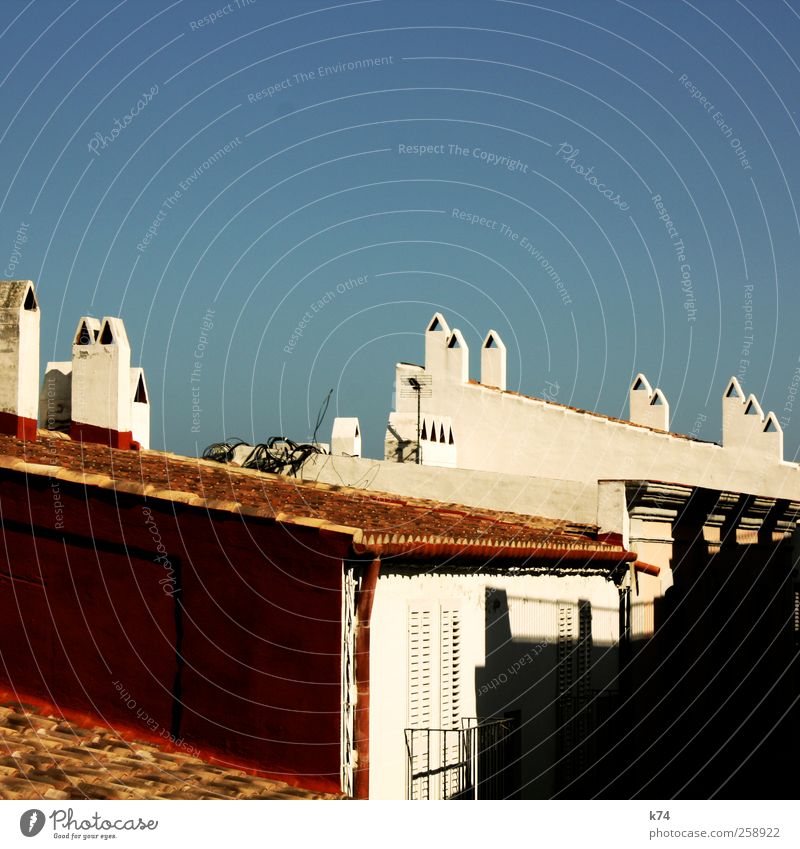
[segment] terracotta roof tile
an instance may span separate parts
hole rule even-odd
[[[191,753],[165,751],[154,745],[125,739],[112,729],[103,726],[83,727],[57,715],[42,715],[39,708],[2,696],[0,700],[0,799],[282,799],[331,799],[337,797],[296,788],[282,782],[212,764]]]
[[[337,530],[359,530],[367,537],[395,542],[401,537],[473,544],[532,546],[551,549],[573,549],[612,553],[623,552],[619,539],[598,538],[596,527],[532,516],[477,508],[305,481],[157,451],[122,451],[95,444],[74,442],[40,431],[37,443],[22,442],[10,436],[0,435],[0,467],[22,467],[27,473],[53,475],[63,479],[187,503],[203,509],[218,509]]]

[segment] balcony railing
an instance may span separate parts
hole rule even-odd
[[[508,744],[512,726],[511,720],[490,720],[465,717],[460,728],[444,729],[404,729],[407,752],[407,799],[501,799],[508,795],[505,776],[508,764]]]

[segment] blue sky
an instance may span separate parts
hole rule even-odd
[[[148,379],[153,407],[153,446],[191,454],[226,435],[259,441],[278,433],[306,440],[326,391],[335,392],[322,437],[328,439],[332,413],[360,416],[367,453],[380,457],[396,361],[421,361],[423,326],[437,309],[466,335],[477,379],[479,341],[492,326],[509,348],[509,387],[537,396],[557,383],[557,401],[624,417],[629,380],[641,370],[670,400],[673,429],[719,440],[721,392],[732,373],[785,423],[787,460],[800,446],[800,405],[787,404],[799,366],[797,269],[800,265],[798,126],[800,3],[775,0],[740,2],[530,2],[375,0],[368,2],[132,2],[3,0],[1,21],[3,129],[0,133],[2,276],[35,279],[43,309],[43,360],[68,358],[71,335],[80,315],[121,315]]]

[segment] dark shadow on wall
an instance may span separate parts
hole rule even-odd
[[[631,696],[622,713],[627,742],[620,748],[625,767],[601,794],[608,797],[787,799],[796,797],[796,784],[787,777],[795,774],[798,761],[798,710],[799,678],[793,559],[789,540],[774,539],[769,521],[745,543],[735,529],[747,506],[743,498],[739,509],[720,530],[720,543],[704,541],[702,520],[711,505],[690,504],[675,524],[673,554],[674,586],[656,603],[654,636],[623,668],[623,696]]]
[[[510,722],[511,734],[496,776],[484,776],[486,785],[499,798],[588,798],[598,783],[597,760],[608,748],[618,696],[614,683],[619,663],[617,646],[595,644],[592,638],[592,606],[587,600],[576,603],[534,599],[514,599],[515,614],[523,619],[525,638],[513,637],[506,590],[490,587],[486,591],[485,616],[486,666],[476,668],[475,681],[478,718],[484,721],[502,719]],[[618,617],[618,609],[598,611],[599,615]]]

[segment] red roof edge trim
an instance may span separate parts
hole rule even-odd
[[[611,562],[618,564],[628,563],[637,559],[637,554],[621,547],[617,549],[560,548],[556,547],[495,545],[477,543],[421,542],[403,542],[373,543],[353,543],[353,550],[358,555],[369,555],[379,557],[400,556],[413,560],[430,560],[436,558],[445,558],[449,560],[514,560],[537,559],[552,561],[599,561],[605,563]]]

